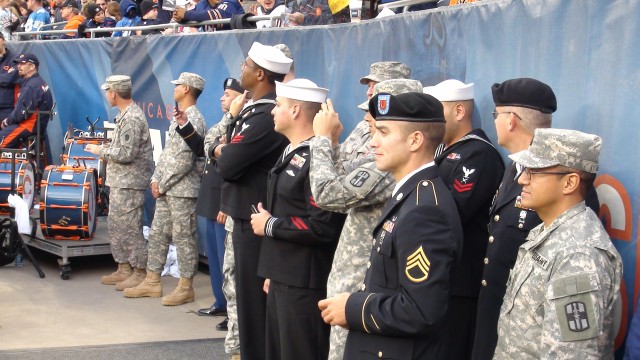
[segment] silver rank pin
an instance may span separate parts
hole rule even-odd
[[[518,224],[518,228],[522,229],[524,226],[525,220],[527,215],[527,211],[525,210],[521,210],[519,214]]]
[[[398,201],[402,199],[404,195],[402,194],[404,193],[400,193],[396,196],[396,200],[398,200]]]

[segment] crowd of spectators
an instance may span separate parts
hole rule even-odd
[[[65,39],[99,37],[121,37],[125,36],[202,32],[206,32],[232,29],[282,27],[343,23],[351,21],[349,2],[332,0],[259,0],[245,9],[242,2],[238,0],[188,0],[178,6],[174,0],[0,0],[0,31],[8,42],[23,39]],[[417,10],[458,4],[474,0],[440,0],[431,2],[411,8]],[[115,28],[126,28],[140,26],[171,24],[175,26],[162,29],[119,30]],[[228,23],[200,26],[189,26],[193,23],[222,19],[231,19]],[[50,30],[71,30],[64,33],[43,33],[31,36],[17,36],[19,32],[36,33]],[[273,19],[250,22],[245,18],[252,15],[259,16],[273,16]],[[367,1],[374,5],[370,9],[377,9],[377,5],[390,2],[382,0]],[[114,31],[88,31],[92,29],[104,29],[113,27]],[[376,14],[377,10],[362,17],[369,18],[371,14]]]

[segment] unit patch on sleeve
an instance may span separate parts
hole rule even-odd
[[[369,172],[364,170],[358,172],[354,175],[350,181],[350,184],[355,187],[361,187],[366,181],[370,176]]]

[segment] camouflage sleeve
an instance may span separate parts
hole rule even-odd
[[[205,156],[209,158],[211,147],[218,138],[226,134],[228,126],[233,123],[234,119],[224,115],[220,121],[209,129],[205,137],[204,144],[204,148]]]
[[[332,153],[330,142],[325,138],[313,138],[310,143],[311,155],[310,182],[313,195],[317,204],[324,209],[334,211],[346,212],[352,208],[384,203],[389,197],[395,185],[393,178],[387,173],[377,170],[374,163],[370,162],[359,167],[349,174],[340,176],[335,164],[330,161]]]
[[[540,358],[553,358],[560,354],[565,354],[567,359],[591,359],[601,348],[602,336],[609,336],[604,325],[607,307],[612,306],[612,300],[615,296],[612,292],[615,274],[611,271],[611,265],[605,255],[594,249],[590,253],[584,250],[573,252],[560,261],[547,284],[543,311],[536,311],[536,317],[540,317],[542,321],[542,333],[540,337]],[[613,338],[606,341],[613,342]]]
[[[141,127],[137,126],[134,126],[134,119],[126,118],[120,121],[124,121],[118,133],[117,142],[112,143],[109,147],[103,148],[100,152],[100,157],[112,162],[123,164],[129,163],[133,161],[138,151],[140,150],[138,146],[142,137]]]
[[[159,193],[164,194],[189,173],[195,164],[195,155],[186,143],[180,138],[170,140],[168,151],[169,156],[161,157],[164,162],[157,167],[163,167],[162,177],[158,180],[159,186]],[[196,131],[200,134],[204,133],[204,121],[202,118],[194,119],[189,118]]]

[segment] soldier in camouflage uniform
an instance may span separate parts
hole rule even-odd
[[[232,223],[232,219],[219,210],[219,205],[201,203],[216,201],[216,195],[213,191],[221,192],[216,178],[215,161],[212,156],[213,145],[220,138],[225,136],[236,115],[240,113],[246,101],[246,94],[235,79],[227,78],[223,85],[225,93],[221,99],[222,109],[225,113],[220,121],[209,129],[204,139],[197,133],[193,134],[193,127],[185,116],[176,117],[179,126],[176,130],[196,153],[205,156],[207,161],[196,206],[196,210],[213,217],[210,221],[218,221],[227,231],[232,231],[226,225],[227,221]],[[232,270],[235,264],[233,257],[233,247],[230,241],[230,233],[226,233],[224,241],[222,268],[222,284],[221,289],[224,293],[225,307],[221,308],[216,307],[219,295],[214,289],[214,294],[217,302],[209,308],[197,310],[199,315],[228,315],[225,319],[215,327],[219,330],[228,330],[227,338],[230,345],[225,345],[225,350],[232,355],[239,352],[239,343],[237,327],[235,324],[237,317],[235,302],[235,284],[232,278],[227,280],[226,276],[233,276]],[[225,283],[231,281],[231,285],[224,289]],[[214,266],[215,259],[211,260],[210,267]],[[219,242],[217,230],[215,242]],[[216,251],[216,256],[221,256]],[[214,288],[214,280],[211,287]],[[231,323],[229,317],[233,318]]]
[[[613,359],[615,330],[614,325],[614,305],[618,297],[622,273],[622,264],[620,256],[595,213],[585,205],[584,199],[595,178],[601,141],[600,137],[572,130],[556,129],[537,129],[529,149],[510,155],[511,159],[525,168],[518,181],[522,186],[522,206],[536,210],[543,223],[531,230],[524,244],[520,246],[516,264],[510,274],[498,325],[498,342],[493,359],[536,359],[545,358],[568,359]]]
[[[117,271],[101,278],[101,284],[116,285],[117,290],[138,285],[146,277],[147,249],[142,230],[142,220],[145,189],[149,184],[153,166],[152,149],[147,121],[143,112],[132,100],[132,85],[130,76],[115,75],[107,78],[102,87],[106,92],[105,96],[110,105],[118,107],[120,112],[115,119],[116,126],[111,143],[100,145],[90,144],[86,146],[86,150],[99,156],[107,161],[107,171],[108,175],[106,185],[110,187],[110,208],[108,229],[113,257],[118,265]]]
[[[225,239],[225,250],[223,266],[223,291],[227,300],[227,314],[228,318],[227,327],[228,329],[224,344],[226,353],[232,355],[232,360],[239,360],[240,348],[239,331],[238,327],[235,276],[235,262],[232,238],[233,222],[232,218],[228,216],[226,219],[225,228],[227,235]]]
[[[156,209],[149,237],[149,257],[147,265],[148,273],[144,281],[136,287],[125,289],[124,296],[132,298],[143,297],[160,297],[162,293],[160,275],[165,263],[169,245],[172,239],[177,248],[180,279],[178,286],[173,292],[162,299],[163,305],[179,305],[194,301],[192,282],[197,270],[198,254],[195,233],[196,220],[195,207],[204,161],[196,156],[176,131],[177,123],[174,116],[166,140],[166,144],[151,180],[152,195],[157,199]],[[183,72],[177,80],[171,82],[176,85],[173,98],[178,102],[177,116],[182,108],[193,127],[193,133],[205,134],[205,121],[195,104],[204,87],[204,79],[196,74]]]
[[[345,292],[354,292],[358,290],[364,279],[371,250],[370,239],[375,223],[382,213],[382,209],[395,185],[393,177],[388,173],[377,169],[370,148],[369,141],[363,144],[356,161],[363,158],[368,161],[347,174],[340,174],[338,165],[334,160],[334,150],[331,146],[330,136],[340,125],[338,116],[334,111],[330,99],[314,120],[315,137],[310,140],[311,156],[310,178],[311,188],[316,204],[326,210],[345,212],[348,214],[337,246],[327,284],[327,296],[333,296]],[[408,92],[422,92],[422,85],[418,80],[395,79],[380,82],[375,85],[373,95],[382,92],[395,95]],[[331,330],[329,359],[342,359],[348,331],[335,325]],[[368,112],[368,101],[358,106]]]
[[[342,144],[338,148],[334,149],[334,156],[340,173],[345,174],[350,173],[360,165],[373,160],[373,158],[365,156],[369,150],[368,143],[371,137],[369,126],[366,120],[361,120],[355,127]],[[367,86],[366,96],[368,101],[373,94],[375,84],[385,80],[396,79],[408,79],[411,73],[411,69],[406,65],[402,63],[393,61],[385,61],[371,64],[370,69],[370,73],[360,79],[360,83]],[[338,135],[332,138],[334,146],[338,142]],[[366,101],[364,108],[359,107],[366,112],[368,104]]]

